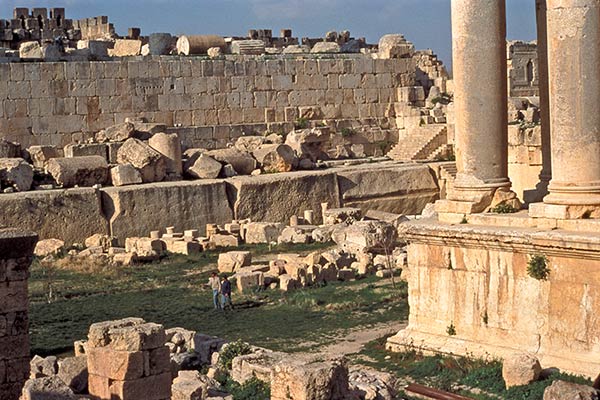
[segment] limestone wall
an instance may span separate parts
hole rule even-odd
[[[509,125],[508,145],[508,174],[511,180],[512,186],[512,190],[516,192],[520,199],[527,203],[541,202],[542,198],[537,187],[540,182],[540,175],[542,168],[542,156],[541,125],[525,128],[523,128],[518,125]]]
[[[237,177],[229,179],[169,182],[101,189],[77,189],[0,194],[0,226],[36,230],[42,239],[55,238],[63,240],[68,244],[77,243],[96,233],[114,235],[122,243],[129,237],[149,235],[150,231],[175,226],[177,230],[202,229],[209,223],[225,224],[232,220],[249,218],[255,221],[288,222],[291,215],[300,215],[306,210],[314,210],[316,222],[320,222],[321,202],[328,202],[330,207],[347,206],[409,214],[420,213],[426,204],[439,196],[438,181],[430,166],[389,162],[380,164],[369,164],[318,171],[305,171],[250,177]]]
[[[34,247],[37,241],[37,235],[27,232],[12,230],[0,230],[0,398],[4,400],[17,400],[20,396],[22,386],[29,376],[29,355],[30,350],[28,328],[28,286],[27,281]]]
[[[408,272],[410,315],[408,328],[389,340],[388,347],[395,350],[413,346],[428,350],[479,357],[503,358],[515,352],[528,352],[536,354],[545,368],[554,367],[595,378],[600,367],[599,357],[600,323],[594,312],[600,304],[600,261],[598,257],[600,238],[597,234],[533,229],[513,228],[502,228],[498,226],[444,225],[429,221],[406,225],[409,244],[408,253]],[[529,258],[535,255],[546,255],[550,272],[547,280],[538,280],[530,276],[527,271]]]
[[[275,132],[288,132],[299,117],[323,120],[358,120],[382,124],[389,123],[391,104],[397,101],[397,87],[414,85],[415,67],[413,58],[375,60],[362,55],[328,58],[275,58],[231,57],[226,60],[210,60],[201,58],[157,57],[135,58],[104,62],[35,63],[0,63],[0,136],[24,145],[45,144],[63,146],[71,142],[85,141],[91,134],[129,117],[144,117],[152,122],[188,126],[209,126],[213,129],[193,131],[194,138],[186,138],[192,144],[210,139],[223,147],[230,139],[253,129],[251,125],[260,124]]]

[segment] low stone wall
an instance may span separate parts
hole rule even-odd
[[[427,203],[439,197],[438,181],[429,165],[405,164],[387,162],[379,164],[368,164],[317,171],[304,171],[227,179],[167,182],[99,189],[78,189],[0,194],[0,227],[6,227],[36,230],[42,239],[55,238],[63,240],[68,244],[81,243],[84,239],[97,233],[116,236],[122,244],[127,237],[148,236],[151,231],[173,226],[179,231],[194,229],[203,230],[208,223],[226,224],[232,220],[249,218],[254,221],[287,222],[292,215],[301,215],[306,210],[314,210],[316,224],[321,222],[321,203],[327,202],[330,207],[349,206],[406,214],[419,214]]]
[[[4,400],[15,400],[19,399],[24,382],[28,379],[30,366],[29,362],[30,350],[28,328],[28,285],[29,269],[32,259],[33,250],[37,240],[37,235],[29,232],[13,230],[0,230],[0,398]]]
[[[537,355],[544,368],[556,367],[562,370],[595,378],[600,368],[598,343],[600,339],[600,322],[595,315],[600,303],[600,238],[598,234],[523,228],[526,218],[518,218],[520,229],[496,226],[448,225],[426,220],[402,225],[409,242],[408,255],[408,271],[410,315],[408,328],[388,340],[388,349],[401,351],[409,348],[479,357],[503,358],[517,352],[527,352]],[[550,272],[546,280],[538,280],[528,275],[528,261],[532,255],[545,255]]]
[[[265,124],[268,130],[287,133],[299,117],[318,120],[358,120],[391,121],[390,111],[397,100],[397,88],[414,85],[416,67],[413,58],[375,60],[365,55],[347,55],[327,58],[317,58],[313,56],[278,56],[273,58],[242,56],[231,56],[224,60],[213,60],[200,57],[149,57],[100,62],[36,63],[0,63],[0,136],[23,145],[52,145],[63,146],[69,143],[87,141],[93,133],[131,117],[143,117],[152,122],[183,126],[214,127],[201,132],[211,137],[198,137],[198,143],[213,139],[218,147],[223,147],[243,130],[242,125]]]
[[[23,230],[31,230],[37,232],[42,239],[51,238],[59,238],[70,244],[77,242],[81,243],[83,239],[97,233],[104,234],[109,234],[109,226],[103,213],[100,192],[91,188],[80,188],[76,189],[26,192],[0,195],[0,228],[17,228]]]

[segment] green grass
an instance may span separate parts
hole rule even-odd
[[[390,353],[385,350],[385,342],[388,338],[381,338],[366,345],[364,349],[356,358],[357,362],[376,369],[392,373],[400,377],[407,378],[411,381],[442,390],[453,392],[453,386],[462,385],[483,390],[482,395],[464,391],[458,393],[477,400],[494,400],[500,398],[507,400],[542,400],[544,390],[556,380],[562,380],[581,384],[592,385],[591,381],[582,377],[556,372],[544,379],[527,386],[516,387],[506,390],[502,376],[502,362],[492,360],[472,359],[461,357],[451,357],[442,355],[424,356],[416,351],[409,351],[402,353]]]
[[[71,350],[73,341],[86,338],[89,325],[95,322],[135,316],[170,327],[178,326],[231,340],[245,340],[252,344],[290,352],[307,350],[313,347],[329,343],[334,335],[356,327],[373,325],[378,323],[405,320],[408,314],[407,289],[405,283],[393,290],[391,283],[372,278],[346,283],[334,282],[322,287],[304,289],[289,293],[271,290],[245,295],[234,292],[233,298],[236,308],[231,312],[222,313],[213,310],[212,294],[205,285],[219,255],[216,251],[192,257],[172,256],[159,263],[116,269],[103,268],[89,272],[60,269],[49,273],[37,263],[33,264],[30,282],[30,325],[33,354],[45,355],[62,353]],[[255,257],[269,253],[299,252],[304,253],[321,249],[324,245],[279,246],[271,251],[267,246],[256,246],[251,248]],[[50,282],[53,293],[52,301],[48,303],[48,286]]]

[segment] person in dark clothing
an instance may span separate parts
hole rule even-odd
[[[224,275],[222,278],[221,285],[221,289],[222,301],[221,305],[223,310],[225,310],[228,305],[230,309],[233,309],[233,306],[231,298],[231,283],[228,279],[228,277]]]

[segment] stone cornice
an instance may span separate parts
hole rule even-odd
[[[580,258],[600,260],[600,233],[590,233],[572,232],[561,230],[546,230],[531,228],[511,228],[490,226],[458,225],[451,225],[440,223],[436,220],[419,220],[402,224],[399,229],[401,236],[405,237],[407,242],[466,248],[486,249],[531,254],[541,254],[558,257],[567,255],[571,258]]]

